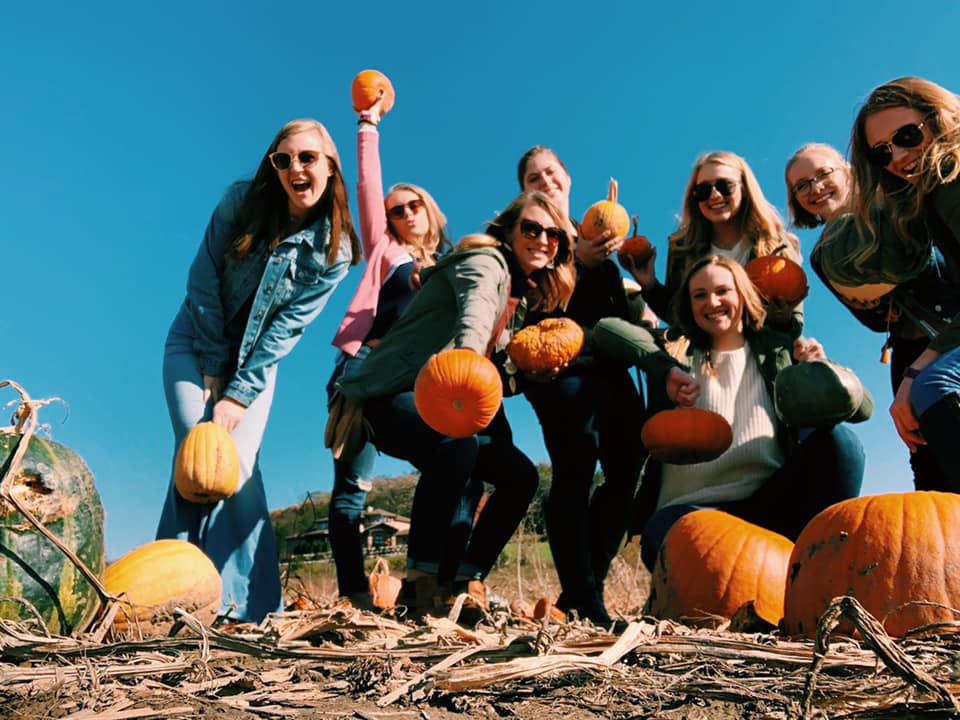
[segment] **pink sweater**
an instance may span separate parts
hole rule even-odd
[[[358,164],[357,196],[358,200],[360,233],[366,264],[359,283],[333,341],[333,345],[349,355],[354,357],[374,322],[380,290],[394,266],[410,258],[408,251],[387,231],[387,225],[379,153],[379,134],[376,129],[367,127],[358,131],[357,140]]]

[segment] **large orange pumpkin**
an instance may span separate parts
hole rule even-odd
[[[351,90],[353,108],[357,113],[367,110],[375,103],[378,98],[383,97],[381,105],[381,116],[387,114],[393,106],[395,101],[395,91],[389,79],[379,71],[368,69],[357,74],[352,81]]]
[[[177,491],[185,499],[191,502],[203,504],[215,503],[232,496],[237,488],[239,477],[239,460],[235,444],[229,433],[220,425],[213,422],[203,422],[196,425],[187,433],[178,451],[175,464],[174,479]]]
[[[799,264],[788,258],[778,255],[770,255],[752,259],[743,268],[762,296],[768,300],[775,300],[784,302],[789,305],[796,305],[805,298],[808,293],[808,286],[805,272]]]
[[[798,537],[791,559],[785,597],[783,633],[815,637],[818,620],[832,599],[844,595],[852,595],[883,624],[888,634],[898,637],[921,625],[957,620],[956,612],[930,605],[904,605],[913,602],[932,602],[950,608],[960,608],[960,495],[931,490],[867,496],[846,500],[828,507],[812,519]],[[839,632],[853,633],[852,624],[840,623]]]
[[[785,537],[720,510],[704,509],[682,516],[670,529],[659,550],[651,581],[651,593],[645,612],[663,618],[682,620],[699,617],[706,614],[730,618],[745,603],[753,601],[757,616],[775,626],[783,616],[784,590],[793,543]]]
[[[213,563],[197,546],[185,541],[174,539],[163,539],[148,543],[128,553],[107,567],[103,576],[103,584],[110,593],[120,596],[120,608],[111,627],[115,634],[138,637],[166,635],[176,621],[173,610],[178,607],[189,613],[206,625],[211,624],[219,612],[222,598],[222,581]]]
[[[618,186],[616,180],[611,178],[609,183],[608,196],[606,200],[599,201],[590,206],[586,212],[580,225],[580,238],[591,242],[597,240],[606,230],[612,230],[616,237],[625,237],[630,228],[630,218],[625,208],[617,202],[618,192]]]
[[[641,431],[641,440],[653,459],[670,464],[691,464],[709,461],[718,457],[729,448],[732,442],[732,429],[726,419],[716,412],[694,407],[683,407],[657,412],[647,420]]]
[[[545,318],[536,324],[522,329],[512,337],[507,347],[508,354],[516,366],[522,370],[529,372],[541,373],[564,367],[579,355],[584,345],[585,337],[583,330],[579,324],[569,318]]]
[[[488,425],[499,409],[502,399],[502,381],[496,368],[489,359],[472,350],[459,348],[438,352],[431,357],[417,375],[414,388],[414,399],[417,410],[424,422],[438,432],[448,437],[463,438],[477,433]]]
[[[646,264],[654,254],[654,248],[646,236],[638,235],[637,228],[638,218],[635,214],[632,219],[632,236],[624,240],[618,252],[618,260],[623,267],[625,257],[629,257],[634,266],[642,266]]]

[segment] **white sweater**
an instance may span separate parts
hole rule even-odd
[[[731,447],[716,460],[692,465],[663,464],[662,481],[657,507],[685,503],[710,505],[749,497],[784,463],[784,457],[776,437],[776,419],[774,406],[756,362],[746,343],[743,348],[726,352],[712,352],[715,374],[708,372],[703,351],[694,350],[691,374],[701,382],[701,393],[696,406],[721,414],[731,425],[733,436]]]

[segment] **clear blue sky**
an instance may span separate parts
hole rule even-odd
[[[348,94],[353,74],[371,66],[387,73],[397,89],[397,105],[380,127],[385,182],[411,181],[430,189],[447,215],[454,237],[476,231],[516,194],[515,161],[533,143],[554,146],[573,175],[572,210],[576,217],[605,194],[609,176],[619,179],[620,199],[659,249],[660,274],[692,161],[704,150],[729,149],[747,158],[769,199],[785,214],[784,161],[801,143],[818,140],[846,149],[853,115],[871,88],[896,76],[918,74],[960,92],[956,43],[960,2],[935,0],[919,6],[885,0],[787,7],[767,2],[607,3],[595,9],[573,2],[263,3],[206,1],[185,3],[18,3],[2,10],[0,144],[4,180],[0,200],[0,236],[5,310],[0,316],[0,379],[13,378],[35,397],[60,396],[69,403],[69,416],[57,405],[42,410],[54,438],[82,454],[93,471],[107,514],[107,551],[111,559],[152,538],[167,485],[173,447],[160,378],[163,338],[184,294],[186,274],[211,211],[230,181],[251,175],[276,130],[289,119],[311,115],[326,124],[338,145],[354,202],[356,122]],[[334,356],[330,341],[359,275],[354,269],[282,368],[261,455],[270,506],[285,507],[331,485],[331,460],[322,445],[327,381]],[[832,357],[856,369],[878,400],[875,418],[857,428],[868,452],[866,493],[911,489],[906,449],[893,430],[886,366],[878,364],[882,337],[859,326],[813,278],[806,310],[807,334],[821,340]],[[534,460],[547,460],[536,420],[522,396],[506,404],[520,444]],[[387,476],[408,471],[407,465],[384,457],[376,471]],[[805,257],[818,235],[800,232]]]

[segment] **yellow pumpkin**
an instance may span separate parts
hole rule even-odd
[[[182,442],[176,458],[174,477],[176,489],[183,498],[191,502],[202,504],[212,504],[232,496],[236,491],[239,479],[239,460],[236,447],[230,435],[221,425],[211,422],[202,422],[192,428]]]
[[[607,199],[595,203],[588,208],[580,225],[580,238],[590,242],[597,240],[605,231],[612,230],[615,237],[625,237],[630,229],[630,218],[625,208],[617,202],[618,192],[617,180],[611,178],[610,180]]]
[[[113,621],[112,630],[116,635],[142,637],[166,635],[175,622],[174,608],[180,608],[194,616],[205,625],[210,625],[219,613],[222,597],[222,581],[213,563],[197,546],[185,541],[174,539],[163,539],[148,543],[126,554],[108,566],[104,572],[103,583],[107,591],[120,597],[120,608]]]

